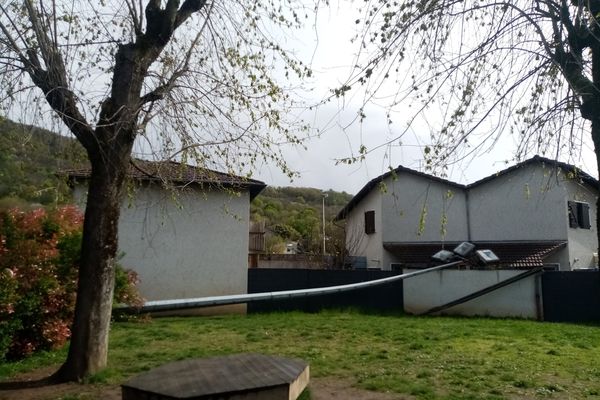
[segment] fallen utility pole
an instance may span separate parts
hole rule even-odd
[[[431,272],[448,268],[464,263],[464,261],[460,260],[437,266],[394,276],[375,280],[350,284],[317,288],[270,292],[247,294],[216,296],[196,298],[166,300],[148,301],[141,307],[128,307],[124,306],[115,308],[112,312],[130,314],[166,311],[170,311],[215,306],[238,304],[253,302],[258,301],[288,299],[331,294],[345,292],[377,286],[391,283]]]

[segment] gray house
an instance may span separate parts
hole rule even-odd
[[[401,166],[368,182],[363,188],[337,215],[336,220],[346,220],[346,245],[349,252],[369,268],[392,269],[423,267],[430,265],[430,256],[442,248],[450,249],[462,241],[472,241],[480,248],[489,248],[498,255],[504,268],[529,268],[543,265],[549,268],[564,270],[597,267],[598,249],[596,222],[597,180],[571,165],[537,156],[530,159],[469,185],[462,185]]]
[[[130,184],[122,206],[119,224],[119,249],[125,254],[119,263],[138,272],[141,281],[138,286],[142,296],[147,300],[163,300],[246,293],[249,239],[249,203],[266,185],[262,182],[173,162],[154,162],[138,160],[131,164],[129,171]],[[76,202],[81,205],[85,204],[89,169],[66,171],[73,187]],[[243,306],[230,306],[237,311],[242,311]]]

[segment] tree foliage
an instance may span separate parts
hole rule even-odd
[[[300,252],[314,254],[322,254],[322,216],[323,196],[325,195],[325,223],[327,242],[327,253],[332,254],[341,254],[344,248],[344,233],[342,228],[333,224],[332,219],[343,206],[353,197],[345,192],[338,192],[331,190],[323,191],[312,188],[282,187],[268,187],[251,202],[251,220],[256,221],[264,221],[267,231],[267,251],[273,253],[283,252],[287,242],[298,242]]]
[[[431,143],[423,148],[423,155],[432,169],[490,149],[501,135],[512,134],[517,145],[516,158],[531,152],[569,155],[576,159],[583,143],[590,131],[597,150],[600,143],[600,132],[597,127],[600,111],[600,2],[596,0],[534,0],[489,2],[477,0],[415,0],[403,2],[384,0],[367,0],[361,6],[360,16],[355,22],[360,30],[354,40],[360,48],[356,61],[357,68],[349,81],[333,92],[340,97],[351,89],[362,87],[364,95],[363,104],[373,102],[387,105],[390,124],[399,114],[407,125],[394,140],[385,144],[396,143],[410,129],[431,131]]]
[[[291,175],[276,144],[299,143],[306,126],[294,123],[295,116],[289,113],[297,104],[288,91],[296,80],[310,74],[310,70],[283,47],[272,33],[300,27],[309,10],[291,2],[214,2],[189,0],[180,5],[180,1],[148,1],[146,7],[137,2],[78,2],[10,1],[0,9],[0,53],[3,61],[0,65],[0,79],[4,93],[0,105],[5,114],[19,112],[25,119],[48,123],[47,111],[49,105],[57,111],[51,118],[63,120],[72,133],[80,138],[84,131],[102,124],[102,107],[108,107],[106,100],[115,94],[115,78],[119,77],[121,57],[129,57],[129,52],[135,52],[144,73],[139,85],[139,97],[133,115],[141,150],[161,158],[171,157],[193,160],[199,164],[226,170],[247,171],[258,161],[273,161]],[[55,99],[53,90],[63,97]]]
[[[50,211],[40,208],[29,211],[15,209],[0,211],[0,359],[19,359],[27,356],[36,351],[54,349],[63,346],[70,336],[77,283],[77,272],[80,260],[81,234],[83,216],[79,210],[73,206],[63,206]],[[117,281],[114,298],[115,302],[137,306],[141,305],[141,299],[135,287],[136,276],[134,272],[118,267]]]

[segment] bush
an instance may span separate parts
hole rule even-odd
[[[47,350],[62,346],[70,336],[70,326],[73,316],[77,285],[77,276],[81,245],[83,216],[74,206],[65,206],[49,212],[42,209],[24,212],[17,209],[0,212],[0,359],[19,359],[39,350]],[[115,295],[116,301],[132,305],[139,305],[141,300],[135,289],[136,275],[118,268]]]

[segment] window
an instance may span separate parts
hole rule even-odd
[[[402,271],[407,266],[403,263],[390,263],[390,269],[393,271]]]
[[[367,234],[371,234],[375,233],[375,211],[367,211],[364,213],[365,221],[365,233]]]
[[[591,228],[589,212],[589,204],[587,203],[572,201],[568,201],[568,206],[569,226],[572,228],[578,228],[589,229]]]

